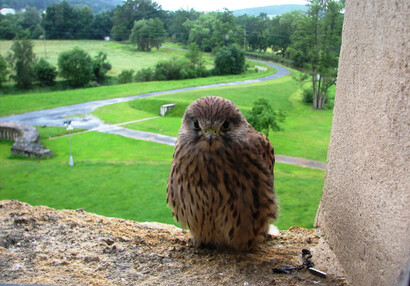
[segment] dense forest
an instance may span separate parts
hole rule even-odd
[[[164,11],[159,4],[150,0],[128,0],[112,10],[95,14],[88,5],[74,6],[65,1],[48,6],[44,14],[35,7],[26,7],[25,12],[0,16],[0,39],[15,39],[19,38],[38,39],[46,37],[46,39],[103,39],[108,36],[114,41],[125,41],[135,45],[142,51],[149,51],[153,48],[159,48],[166,38],[180,43],[186,47],[193,43],[202,51],[215,53],[225,47],[238,46],[248,55],[271,59],[297,67],[309,69],[313,88],[305,97],[311,97],[314,108],[322,108],[326,100],[327,89],[335,83],[342,30],[344,0],[310,0],[306,11],[296,10],[273,17],[263,13],[256,16],[243,15],[235,16],[232,11],[212,12],[205,13],[192,10]],[[306,81],[307,77],[301,77],[297,79],[302,84]]]

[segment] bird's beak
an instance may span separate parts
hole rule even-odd
[[[215,140],[218,135],[219,137],[219,129],[213,128],[208,128],[204,130],[204,134],[207,141],[208,141],[209,145],[212,145]]]

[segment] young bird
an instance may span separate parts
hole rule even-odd
[[[274,150],[269,140],[262,134],[253,129],[234,103],[226,99],[215,97],[203,97],[190,104],[185,112],[174,152],[167,188],[167,202],[171,207],[175,218],[184,228],[188,227],[192,235],[196,246],[201,246],[245,250],[252,248],[265,239],[269,228],[269,223],[277,218],[278,206],[273,187]]]

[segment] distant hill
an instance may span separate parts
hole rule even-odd
[[[307,11],[308,7],[304,5],[290,4],[286,4],[282,5],[276,5],[260,7],[248,8],[244,9],[234,10],[233,13],[236,16],[241,16],[246,14],[250,16],[257,16],[261,13],[265,13],[269,16],[274,16],[283,14],[289,12],[293,10],[298,10]]]
[[[26,7],[26,6],[35,7],[41,10],[45,10],[47,6],[51,6],[55,3],[59,3],[64,0],[0,0],[0,8],[12,8],[18,11],[19,10]],[[83,7],[85,5],[89,6],[93,11],[95,13],[106,10],[112,10],[118,5],[122,4],[124,0],[66,0],[70,5]]]

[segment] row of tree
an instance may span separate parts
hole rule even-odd
[[[53,5],[53,4],[61,2],[61,0],[0,0],[0,8],[11,8],[15,10],[20,10],[26,8],[27,6],[36,8],[40,10],[45,10],[49,6]],[[66,0],[71,5],[80,6],[86,5],[93,9],[94,13],[102,12],[114,9],[118,5],[119,5],[124,1],[120,0]]]
[[[44,58],[38,60],[36,56],[33,52],[33,43],[29,40],[26,39],[14,41],[6,58],[0,55],[0,88],[7,79],[8,74],[15,81],[17,88],[24,89],[32,88],[33,82],[43,86],[53,86],[56,82],[56,77],[59,75],[66,80],[71,87],[81,87],[87,85],[90,81],[94,81],[99,84],[103,84],[107,78],[107,74],[111,69],[111,64],[108,62],[106,53],[100,52],[93,58],[85,51],[77,47],[71,50],[65,51],[60,53],[58,59],[58,73],[56,67],[47,62]]]
[[[328,88],[335,83],[342,30],[344,0],[309,0],[307,13],[295,11],[271,18],[264,14],[257,16],[246,16],[235,17],[231,11],[203,13],[192,10],[188,11],[180,10],[173,12],[162,10],[160,5],[150,0],[127,0],[124,4],[109,12],[94,15],[91,9],[86,6],[79,8],[71,6],[65,1],[48,7],[45,14],[41,17],[34,17],[35,11],[28,9],[21,15],[16,15],[20,20],[13,23],[7,17],[3,19],[0,28],[0,38],[9,38],[22,33],[35,38],[43,34],[48,39],[101,39],[105,36],[110,35],[112,39],[119,41],[127,41],[138,46],[140,51],[149,51],[154,47],[158,49],[164,40],[168,37],[187,46],[195,42],[201,51],[210,52],[215,52],[224,47],[235,45],[243,46],[243,50],[264,53],[269,49],[295,66],[310,70],[312,86],[312,100],[314,108],[323,108],[327,95]],[[14,32],[10,32],[13,25],[17,27]]]
[[[186,45],[196,43],[201,51],[210,52],[219,50],[223,47],[234,45],[243,45],[245,51],[258,51],[264,53],[269,49],[291,62],[294,66],[304,68],[310,71],[310,80],[312,84],[311,99],[314,108],[320,109],[325,106],[328,88],[335,84],[341,40],[341,35],[343,20],[344,1],[330,0],[309,0],[307,14],[300,11],[293,11],[271,19],[265,13],[258,16],[245,16],[235,17],[231,11],[225,10],[220,13],[200,13],[193,10],[189,11],[180,10],[175,12],[162,13],[158,5],[147,0],[128,0],[125,4],[114,11],[112,35],[116,41],[129,39],[132,44],[137,44],[140,50],[150,50],[152,42],[156,46],[162,42],[166,33],[173,39]],[[161,20],[165,22],[166,32],[162,27]],[[306,76],[300,78],[301,83],[307,80]],[[129,30],[134,20],[133,29]]]
[[[42,57],[39,61],[33,51],[33,43],[29,40],[14,40],[9,52],[5,58],[0,55],[0,88],[10,74],[10,79],[14,80],[18,89],[28,89],[32,87],[33,83],[43,86],[51,86],[55,85],[57,76],[60,75],[70,87],[83,87],[89,85],[91,81],[99,85],[106,83],[108,78],[107,74],[112,67],[105,53],[100,52],[93,58],[85,51],[77,47],[71,50],[61,52],[58,57],[58,69],[49,63]],[[173,80],[177,80],[209,76],[214,75],[239,74],[245,70],[245,56],[243,51],[236,45],[221,48],[216,54],[215,59],[215,66],[212,70],[207,70],[202,59],[202,54],[196,44],[192,43],[189,47],[188,51],[183,58],[174,57],[168,60],[158,62],[154,68],[148,68],[138,71],[135,76],[133,70],[124,70],[117,78],[118,83],[125,83],[134,81]]]
[[[94,14],[90,7],[85,5],[80,8],[70,5],[64,1],[48,7],[44,14],[35,7],[26,7],[25,12],[14,14],[0,15],[0,39],[10,40],[17,38],[39,39],[45,37],[48,39],[104,39],[104,37],[110,35],[113,24],[112,22],[113,12],[109,11],[97,14]]]

